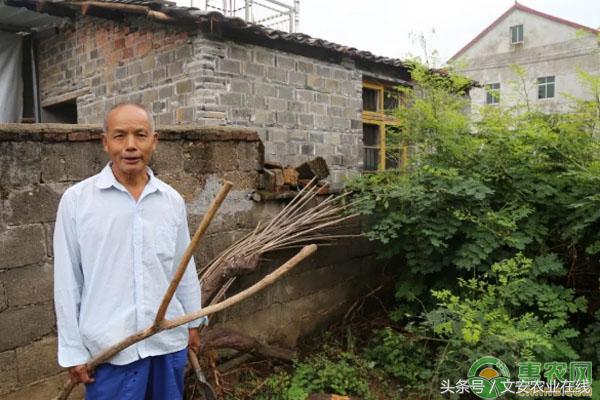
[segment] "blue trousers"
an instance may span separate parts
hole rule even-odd
[[[160,356],[148,357],[126,365],[101,364],[96,369],[94,374],[95,382],[86,385],[86,400],[177,400],[183,398],[184,388],[184,372],[187,361],[187,348],[180,351]]]

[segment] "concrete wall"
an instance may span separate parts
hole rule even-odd
[[[236,43],[195,31],[187,31],[152,23],[142,18],[128,19],[120,23],[91,17],[79,17],[73,28],[42,40],[39,44],[39,74],[42,105],[77,97],[78,123],[99,123],[110,106],[123,101],[141,102],[150,108],[160,124],[198,123],[207,124],[230,124],[253,127],[264,142],[267,161],[296,165],[317,155],[325,158],[332,171],[331,181],[338,187],[346,176],[354,174],[362,167],[362,86],[363,72],[356,68],[354,61],[329,62],[254,45]]]
[[[587,31],[581,31],[570,26],[519,10],[515,10],[457,59],[455,64],[459,72],[483,84],[500,83],[500,106],[507,107],[525,103],[527,98],[532,109],[547,112],[556,112],[567,111],[572,103],[568,96],[591,100],[592,94],[577,75],[579,70],[594,74],[600,73],[600,43],[597,36]],[[555,76],[555,98],[538,99],[537,77]],[[471,91],[472,109],[475,111],[486,103],[486,90],[474,87]],[[524,44],[510,45],[510,27],[521,24],[524,28]],[[524,81],[514,72],[513,65],[521,66],[525,72]]]
[[[77,181],[99,172],[107,160],[99,142],[99,126],[49,125],[0,125],[0,399],[46,399],[55,394],[65,378],[56,362],[56,330],[52,299],[52,232],[58,200],[65,189]],[[185,198],[189,216],[190,230],[195,230],[203,213],[220,187],[219,178],[232,180],[235,186],[220,210],[195,256],[198,265],[202,266],[216,254],[256,226],[257,222],[275,214],[284,204],[279,201],[256,203],[247,196],[255,189],[263,163],[263,147],[256,132],[235,128],[163,127],[159,144],[152,165],[157,176],[176,188]],[[249,333],[268,341],[290,346],[300,337],[345,312],[348,306],[377,279],[376,269],[370,246],[363,241],[353,240],[318,252],[290,275],[263,293],[213,318],[213,322]],[[242,289],[279,264],[289,254],[269,254],[269,259],[257,273],[238,280],[232,292]]]

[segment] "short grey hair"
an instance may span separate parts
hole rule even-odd
[[[105,135],[108,131],[108,117],[112,111],[125,106],[133,106],[138,108],[144,111],[147,115],[150,126],[151,132],[155,134],[155,125],[153,116],[149,109],[143,105],[138,103],[128,102],[122,102],[112,106],[109,110],[105,115],[103,123],[103,132]]]

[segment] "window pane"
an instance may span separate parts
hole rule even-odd
[[[546,89],[546,97],[549,98],[553,98],[554,96],[554,92],[555,86],[554,82],[547,84]]]
[[[387,91],[387,89],[384,93],[384,109],[387,110],[393,110],[397,108],[399,104],[399,97],[398,99],[399,94],[397,92],[391,91]]]
[[[378,102],[378,97],[379,92],[376,90],[367,88],[363,88],[362,92],[363,104],[363,110],[368,111],[379,111]]]
[[[401,162],[401,149],[393,149],[389,151],[386,151],[385,168],[388,169],[393,169],[398,168]]]
[[[512,43],[518,43],[523,41],[523,25],[516,25],[518,26],[514,26],[510,27],[511,44]]]
[[[363,146],[380,146],[380,129],[378,125],[369,124],[363,123]]]
[[[538,87],[538,99],[549,98],[553,98],[555,95],[555,76],[550,76],[546,77],[541,77],[537,79]]]
[[[492,83],[494,84],[490,84],[486,85],[486,104],[499,104],[500,100],[500,83]]]
[[[378,169],[379,161],[379,149],[375,148],[364,148],[364,170],[369,171],[374,171]]]

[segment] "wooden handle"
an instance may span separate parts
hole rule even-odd
[[[302,248],[297,254],[271,273],[266,276],[258,282],[241,292],[236,294],[221,302],[211,305],[192,313],[167,321],[161,325],[161,330],[170,329],[190,322],[203,317],[223,310],[253,295],[271,284],[280,278],[307,257],[314,253],[317,249],[315,243]]]
[[[188,351],[188,355],[191,363],[194,370],[198,370],[200,369],[200,365],[196,354],[193,350],[189,349]]]
[[[219,303],[211,305],[207,307],[197,311],[175,319],[167,321],[159,326],[153,325],[134,334],[100,353],[88,363],[88,370],[92,371],[100,364],[109,360],[120,351],[144,339],[164,330],[171,329],[211,314],[215,313],[231,306],[253,295],[259,291],[272,284],[297,265],[307,257],[314,253],[317,249],[316,245],[312,244],[302,248],[297,254],[277,269],[250,287],[239,293]],[[75,384],[70,383],[64,387],[58,398],[60,400],[67,400]]]
[[[58,397],[56,397],[56,400],[67,400],[69,397],[73,389],[75,388],[76,384],[71,381],[68,382],[68,383],[62,390]]]
[[[183,256],[165,294],[155,317],[154,325],[158,326],[163,322],[167,309],[184,274],[188,264],[193,254],[196,250],[202,237],[206,231],[219,208],[227,196],[233,185],[230,181],[225,181],[223,186],[217,195],[213,200],[208,210],[204,215],[202,220],[185,251]]]

